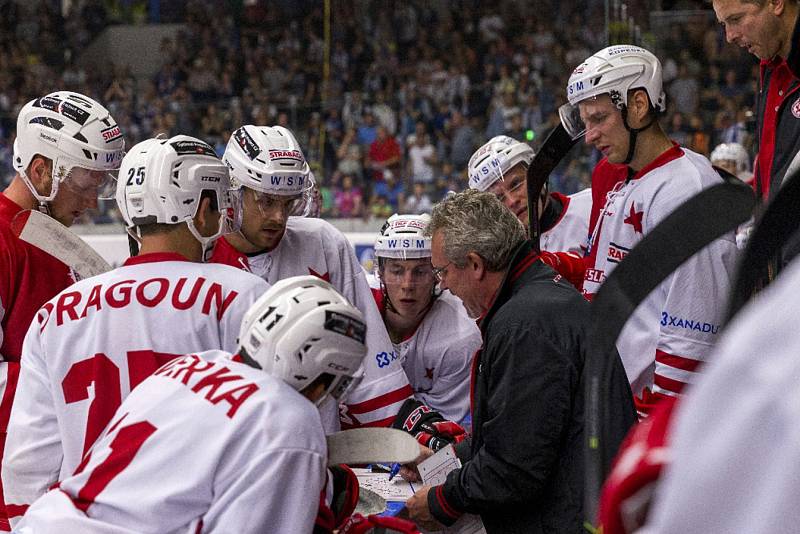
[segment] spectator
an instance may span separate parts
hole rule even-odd
[[[433,146],[430,143],[426,134],[416,136],[414,144],[408,149],[408,156],[411,168],[412,182],[419,183],[429,184],[433,181],[434,175],[434,165],[436,161],[436,154]]]
[[[426,191],[424,184],[418,182],[413,184],[413,194],[406,199],[405,205],[403,211],[409,214],[419,214],[430,213],[433,205],[429,196]]]
[[[361,189],[354,185],[354,181],[352,176],[348,174],[343,176],[341,189],[334,193],[336,211],[340,217],[358,217],[362,215],[362,196]]]
[[[368,165],[372,172],[372,182],[376,183],[384,180],[384,171],[388,170],[393,173],[397,172],[401,158],[400,148],[395,138],[389,135],[385,127],[379,125],[376,129],[376,139],[370,144],[367,157]]]

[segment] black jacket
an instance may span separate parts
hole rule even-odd
[[[488,533],[582,533],[584,457],[583,426],[584,397],[582,380],[589,305],[572,286],[565,282],[549,267],[542,264],[526,242],[519,249],[491,307],[481,322],[484,344],[473,365],[472,392],[472,437],[455,448],[464,466],[450,473],[445,484],[429,491],[428,502],[434,517],[445,524],[452,524],[462,512],[480,514]],[[618,386],[628,390],[627,418],[634,416],[626,377],[617,358],[614,375]]]

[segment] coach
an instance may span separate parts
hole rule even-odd
[[[448,289],[462,300],[471,317],[479,317],[484,344],[472,365],[473,435],[455,447],[463,466],[449,474],[443,486],[424,487],[406,503],[411,516],[421,526],[432,529],[451,524],[463,513],[479,514],[488,533],[577,532],[581,531],[583,490],[583,369],[589,305],[574,288],[540,260],[527,240],[524,226],[491,194],[473,190],[450,196],[435,206],[427,233],[432,236],[432,262],[443,289]],[[634,418],[627,381],[617,356],[612,389],[621,390],[619,416]]]

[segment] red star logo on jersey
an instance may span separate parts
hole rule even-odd
[[[427,368],[426,366],[425,370],[425,374],[427,379],[433,380],[433,375],[435,368]]]
[[[636,213],[634,203],[632,203],[630,208],[630,212],[624,220],[624,224],[630,224],[633,228],[636,233],[642,234],[643,232],[642,225],[643,211]]]
[[[327,282],[330,282],[330,276],[329,272],[324,272],[326,273],[321,274],[317,272],[313,269],[309,267],[308,270],[310,275],[316,276],[317,277]]]

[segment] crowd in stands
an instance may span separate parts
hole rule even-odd
[[[324,77],[325,46],[322,2],[247,2],[171,1],[166,16],[185,24],[185,32],[160,44],[161,69],[150,79],[135,79],[126,66],[80,67],[80,51],[109,24],[147,22],[149,2],[75,0],[65,15],[59,1],[0,1],[0,186],[9,180],[16,113],[28,99],[60,88],[88,94],[106,105],[120,123],[129,146],[152,135],[186,133],[208,140],[221,155],[232,130],[243,124],[284,125],[296,132],[321,188],[323,217],[358,217],[382,219],[394,212],[424,213],[448,191],[465,188],[467,162],[474,149],[494,135],[504,134],[530,142],[535,149],[558,122],[557,108],[564,100],[564,87],[572,69],[586,56],[605,45],[603,2],[575,4],[553,0],[506,0],[502,2],[405,0],[400,2],[377,0],[333,1],[329,78]],[[739,142],[750,147],[758,65],[750,55],[724,43],[724,33],[706,4],[709,16],[673,20],[650,31],[664,66],[668,96],[667,129],[671,138],[705,155],[719,142]],[[591,170],[600,155],[581,144],[551,178],[551,188],[568,194],[589,186]],[[101,213],[96,221],[114,220],[114,213]]]

